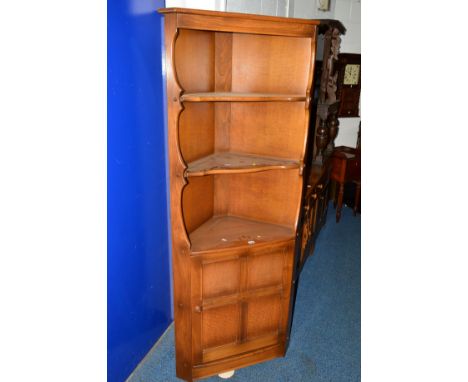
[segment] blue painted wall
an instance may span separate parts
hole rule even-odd
[[[162,18],[155,10],[164,6],[164,1],[150,0],[108,0],[108,214],[108,381],[121,382],[127,378],[172,321],[171,306],[170,256],[168,239],[166,163],[165,148],[163,83],[161,55],[162,49]]]

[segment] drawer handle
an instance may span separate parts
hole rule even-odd
[[[198,304],[196,307],[195,305],[195,312],[200,313],[202,312],[202,306],[201,308]]]
[[[316,188],[320,190],[323,189],[323,184],[319,184],[315,187],[318,187]]]

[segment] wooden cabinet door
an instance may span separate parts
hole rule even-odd
[[[329,182],[326,183],[322,182],[320,188],[317,192],[318,198],[317,196],[316,219],[316,229],[314,234],[318,234],[321,227],[324,223],[326,218],[326,214],[328,210],[328,198]]]
[[[299,266],[301,270],[307,258],[308,253],[310,250],[310,245],[312,241],[315,230],[317,202],[317,196],[316,192],[313,192],[307,196],[305,200],[303,221],[302,226],[301,251]]]
[[[320,226],[324,225],[326,220],[326,216],[328,211],[328,209],[329,191],[330,183],[331,182],[327,181],[323,190],[319,197],[319,203],[321,204],[320,213]]]
[[[308,247],[309,239],[311,234],[310,229],[310,223],[309,225],[311,210],[310,203],[310,199],[306,200],[306,202],[304,206],[304,210],[302,219],[301,232],[302,232],[301,237],[301,242],[300,255],[299,259],[298,264],[299,269],[302,269],[302,266],[305,260]]]
[[[227,251],[220,253],[194,256],[192,260],[192,353],[194,365],[201,365],[235,356],[243,353],[283,344],[287,325],[293,256],[293,241],[285,244],[254,249]]]

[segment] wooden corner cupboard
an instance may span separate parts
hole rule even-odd
[[[176,373],[179,378],[191,381],[285,355],[290,325],[296,249],[299,244],[298,224],[302,209],[304,182],[304,160],[307,143],[317,36],[319,21],[187,9],[172,8],[159,10],[165,17],[168,143],[169,160],[176,359]]]

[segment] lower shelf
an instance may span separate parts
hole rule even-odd
[[[232,216],[214,216],[195,230],[189,235],[192,246],[192,251],[197,252],[210,250],[236,247],[246,245],[254,245],[258,243],[286,240],[294,237],[294,229],[279,225],[258,221]]]

